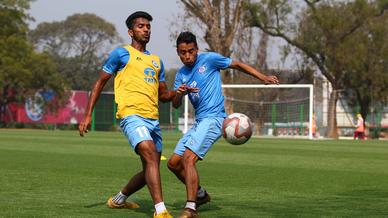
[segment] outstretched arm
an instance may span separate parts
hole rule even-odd
[[[252,67],[244,63],[237,61],[232,61],[230,68],[239,70],[245,73],[253,76],[258,79],[262,81],[266,84],[279,84],[279,81],[277,77],[275,76],[267,76],[262,73],[258,71]]]
[[[79,125],[79,132],[80,136],[84,136],[84,133],[87,133],[92,119],[92,112],[96,102],[98,99],[103,88],[112,75],[107,73],[102,70],[100,72],[100,76],[95,83],[93,87],[88,101],[87,106],[84,117],[82,121]]]

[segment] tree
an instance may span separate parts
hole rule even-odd
[[[247,17],[250,26],[259,28],[269,35],[282,38],[288,43],[298,49],[308,60],[313,62],[320,72],[330,83],[333,89],[330,94],[328,109],[328,126],[327,137],[338,138],[336,115],[336,106],[339,92],[345,87],[346,70],[340,60],[343,58],[341,49],[343,49],[350,37],[367,23],[369,20],[382,15],[384,10],[376,4],[376,1],[357,0],[352,2],[348,1],[338,1],[328,0],[324,1],[316,0],[304,0],[304,5],[292,5],[286,0],[264,0],[259,3],[249,3],[245,5]]]
[[[227,57],[231,56],[233,51],[232,47],[235,39],[241,35],[243,31],[238,31],[243,28],[243,23],[241,22],[243,9],[242,4],[243,0],[218,0],[214,1],[204,0],[181,0],[186,13],[183,22],[190,23],[188,26],[194,26],[191,24],[197,24],[198,29],[203,31],[203,38],[208,45],[210,51],[217,52]],[[223,81],[227,83],[232,82],[232,71],[228,71],[223,74]]]
[[[383,14],[385,15],[372,19],[352,37],[348,40],[349,45],[347,47],[345,60],[343,64],[347,66],[347,76],[345,83],[347,98],[349,104],[354,107],[359,105],[361,115],[362,115],[365,121],[369,112],[372,112],[382,108],[387,101],[388,91],[388,61],[386,57],[388,57],[388,14]]]
[[[204,27],[205,34],[204,39],[209,46],[209,50],[218,52],[225,56],[230,56],[232,52],[231,47],[237,30],[241,24],[240,22],[242,10],[242,0],[231,1],[229,0],[219,0],[215,1],[203,0],[198,1],[192,0],[180,0],[188,13],[188,17],[196,19],[199,21],[199,25]]]
[[[65,79],[56,72],[56,65],[48,55],[35,52],[32,45],[28,40],[27,36],[28,28],[27,22],[30,18],[26,12],[29,7],[30,0],[10,0],[0,2],[0,24],[2,27],[0,30],[0,86],[2,95],[0,95],[1,113],[7,108],[8,104],[24,97],[25,93],[24,91],[33,92],[39,89],[44,88],[50,89],[56,93],[60,100],[64,95],[66,86]],[[10,95],[8,89],[13,89],[15,92]]]
[[[25,11],[29,6],[28,1],[2,1],[0,4],[0,24],[2,27],[0,30],[0,79],[4,84],[6,80],[16,80],[17,74],[21,71],[25,72],[26,70],[22,64],[31,52],[31,47],[28,42],[26,38],[26,32],[28,28],[26,22],[28,17]]]
[[[108,22],[94,14],[84,13],[86,14],[75,14],[66,18],[64,21],[47,23],[47,21],[38,25],[35,30],[31,31],[30,36],[35,45],[39,50],[47,52],[52,56],[59,67],[59,72],[70,80],[71,88],[79,90],[89,90],[98,75],[96,73],[101,66],[103,60],[106,53],[107,49],[111,49],[111,45],[121,41],[114,25]]]

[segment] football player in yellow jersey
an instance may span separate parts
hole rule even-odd
[[[172,217],[168,212],[164,204],[163,200],[159,167],[162,147],[162,142],[159,124],[158,105],[158,100],[163,102],[171,101],[176,92],[167,90],[167,87],[164,76],[164,67],[162,62],[158,56],[150,54],[146,49],[146,44],[150,41],[152,16],[145,12],[138,11],[132,14],[127,18],[126,23],[128,29],[128,33],[132,39],[131,45],[118,48],[112,51],[105,63],[95,84],[90,95],[83,121],[79,124],[79,133],[82,137],[86,133],[91,122],[93,109],[100,94],[107,81],[115,74],[114,84],[115,100],[118,105],[117,117],[120,121],[120,127],[134,150],[140,157],[143,166],[143,170],[134,175],[119,193],[109,199],[107,203],[108,207],[113,208],[136,208],[140,206],[135,203],[126,200],[129,196],[147,185],[155,207],[154,217]]]

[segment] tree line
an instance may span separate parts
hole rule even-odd
[[[203,37],[210,49],[225,55],[233,55],[237,58],[250,60],[251,64],[265,71],[269,69],[266,62],[268,42],[268,36],[281,39],[286,42],[283,51],[284,58],[293,54],[300,72],[317,72],[316,74],[327,79],[331,85],[328,109],[328,126],[327,137],[338,138],[336,114],[336,106],[340,93],[347,97],[347,104],[360,107],[360,112],[365,121],[371,110],[381,110],[387,104],[388,98],[388,0],[356,0],[348,1],[326,0],[301,0],[297,1],[279,0],[220,0],[216,1],[200,0],[181,0],[186,13],[182,17],[189,24],[197,24],[202,31]],[[229,81],[234,72],[228,72],[225,81]],[[260,37],[252,37],[252,36],[258,28]],[[298,77],[300,73],[293,76]]]
[[[44,22],[29,30],[28,23],[34,19],[28,13],[31,0],[1,0],[0,5],[0,23],[2,27],[0,31],[0,94],[1,112],[6,113],[8,103],[15,102],[23,102],[26,97],[34,95],[38,91],[55,93],[56,99],[54,109],[66,102],[69,90],[89,90],[97,77],[103,61],[107,52],[121,41],[114,25],[108,22],[94,14],[74,14],[59,22]],[[108,83],[107,89],[112,89],[113,85]]]
[[[346,1],[324,0],[301,0],[297,1],[277,0],[179,0],[183,8],[180,19],[175,20],[178,24],[172,33],[188,29],[196,33],[200,40],[206,44],[210,50],[245,61],[265,72],[274,72],[268,66],[267,59],[269,52],[270,37],[282,39],[286,44],[282,48],[283,60],[292,56],[298,71],[287,71],[287,75],[278,75],[283,79],[282,83],[293,83],[303,79],[311,80],[312,74],[326,78],[332,86],[329,99],[328,118],[329,123],[327,136],[337,138],[336,105],[340,94],[347,96],[348,105],[360,106],[360,111],[365,120],[370,111],[383,107],[388,100],[388,16],[386,12],[388,8],[388,0],[358,0]],[[30,30],[27,23],[33,19],[28,13],[31,0],[2,0],[0,6],[0,87],[3,92],[1,102],[15,101],[32,92],[42,89],[54,91],[60,99],[66,99],[66,90],[89,90],[108,51],[122,42],[114,25],[93,14],[74,14],[62,21],[41,23],[34,29]],[[223,74],[224,83],[238,82],[238,77],[231,71]],[[14,87],[15,99],[5,99],[3,94],[10,87]],[[107,89],[113,89],[111,84]]]

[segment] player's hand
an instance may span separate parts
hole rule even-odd
[[[187,91],[188,93],[195,92],[193,93],[199,92],[199,88],[193,87],[187,87]]]
[[[91,122],[91,116],[85,116],[85,117],[81,123],[80,123],[78,127],[80,136],[83,137],[85,132],[86,134],[87,132]]]
[[[198,92],[199,90],[199,89],[194,87],[190,87],[185,84],[181,84],[183,85],[180,85],[176,91],[178,93],[176,94],[182,96],[186,95],[191,92]]]
[[[264,82],[267,86],[267,84],[279,84],[279,81],[277,77],[275,76],[266,76],[265,80],[264,78]]]
[[[186,86],[187,85],[183,84],[179,86],[177,90],[176,88],[176,91],[177,95],[182,95],[180,96],[184,95],[185,91],[186,93]]]

